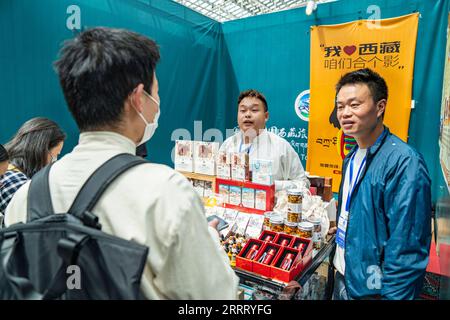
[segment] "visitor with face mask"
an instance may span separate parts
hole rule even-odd
[[[96,169],[113,157],[123,153],[135,154],[137,147],[150,139],[158,126],[160,111],[160,99],[158,95],[158,82],[155,69],[160,56],[157,45],[153,40],[130,31],[106,28],[93,28],[83,32],[65,44],[55,65],[68,107],[80,130],[79,142],[73,151],[54,163],[50,170],[49,183],[54,212],[67,212],[81,187]],[[107,189],[94,207],[93,212],[98,218],[104,232],[149,246],[149,253],[141,282],[141,292],[147,299],[232,299],[236,297],[238,279],[229,265],[229,260],[220,246],[218,235],[207,224],[202,203],[193,188],[183,176],[167,166],[156,164],[146,163],[134,167],[118,177]],[[16,193],[6,212],[6,225],[26,221],[27,196],[29,188],[29,182]]]

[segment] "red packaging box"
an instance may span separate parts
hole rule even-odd
[[[291,244],[294,240],[295,237],[287,234],[282,233],[278,233],[274,241],[274,243],[278,244],[278,245],[287,247],[291,245]]]
[[[256,239],[250,239],[246,244],[239,254],[236,258],[236,267],[245,270],[253,272],[253,262],[256,260],[251,260],[247,258],[246,257],[249,252],[253,246],[254,245],[258,245],[258,253],[255,257],[255,259],[258,255],[261,248],[262,249],[264,242]]]
[[[292,246],[299,243],[304,243],[303,253],[296,249],[289,247],[284,247],[278,254],[272,265],[270,277],[274,279],[279,280],[285,282],[289,282],[297,277],[303,269],[304,269],[311,263],[312,259],[312,254],[313,246],[311,240],[297,237],[293,237]],[[296,255],[292,264],[289,270],[285,270],[280,268],[281,264],[288,253],[295,253]]]
[[[260,250],[257,256],[253,262],[253,272],[257,273],[263,276],[270,278],[271,276],[271,269],[272,269],[271,265],[275,260],[280,252],[282,248],[281,246],[271,243],[266,242],[262,248]],[[266,264],[260,263],[259,261],[261,258],[266,252],[266,254],[271,250],[275,250],[275,252],[272,259]]]
[[[269,230],[263,230],[263,231],[260,235],[259,240],[267,242],[274,242],[277,236],[277,233]],[[269,236],[271,236],[271,240],[267,240],[268,235]]]

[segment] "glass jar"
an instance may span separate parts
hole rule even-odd
[[[303,222],[298,223],[298,236],[304,238],[309,239],[313,238],[312,237],[313,224],[309,222],[305,221]]]
[[[303,198],[302,191],[299,189],[290,189],[287,191],[288,199],[288,212],[291,212],[301,214],[302,210],[302,202]]]
[[[268,211],[264,213],[264,219],[263,226],[263,230],[270,230],[270,218],[276,213],[272,211]]]
[[[315,249],[320,249],[322,244],[322,240],[321,223],[321,219],[318,217],[314,217],[312,216],[308,218],[308,222],[312,223],[313,225],[312,235],[313,247]]]
[[[274,216],[271,216],[269,221],[270,225],[270,230],[274,232],[283,232],[284,228],[283,219],[281,216],[277,215],[272,215]]]
[[[287,220],[284,223],[284,233],[291,235],[296,235],[297,233],[297,222],[291,222]]]
[[[301,213],[292,212],[288,211],[287,214],[287,221],[290,222],[297,223],[301,221]]]

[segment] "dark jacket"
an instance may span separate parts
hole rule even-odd
[[[378,295],[385,299],[413,299],[420,294],[428,261],[431,238],[431,199],[430,180],[425,162],[419,153],[386,129],[379,140],[368,149],[365,167],[351,197],[350,211],[345,240],[345,283],[348,294],[353,298],[361,298]],[[344,178],[350,158],[356,150],[356,147],[344,158],[343,173]],[[339,204],[341,201],[344,179],[342,178],[339,195]]]

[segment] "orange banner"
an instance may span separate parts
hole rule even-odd
[[[342,75],[351,71],[364,68],[370,68],[380,74],[387,82],[389,94],[384,121],[391,131],[405,141],[407,141],[411,105],[412,85],[416,42],[419,13],[396,18],[381,20],[361,20],[338,25],[316,26],[311,28],[310,105],[308,141],[307,171],[314,175],[333,177],[333,192],[338,192],[341,178],[342,160],[355,144],[354,139],[343,134],[336,116],[335,103],[335,86]]]

